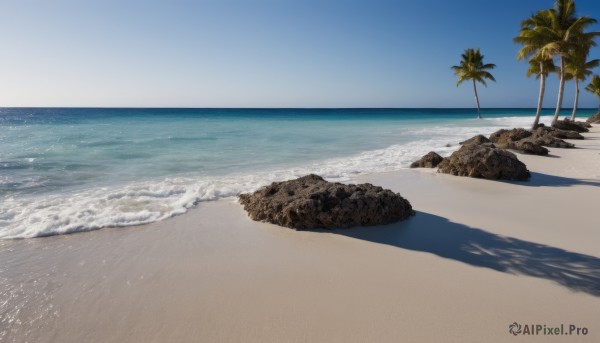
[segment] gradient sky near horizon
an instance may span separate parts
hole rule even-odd
[[[487,63],[498,64],[494,72],[498,82],[479,88],[482,107],[535,107],[539,88],[538,80],[525,78],[527,63],[514,60],[519,46],[512,42],[521,21],[535,11],[552,6],[553,0],[505,0],[501,1],[455,0],[388,1],[384,0],[250,0],[162,1],[104,0],[100,1],[58,0],[3,0],[0,4],[0,106],[183,107],[474,107],[473,89],[467,84],[457,87],[450,66],[457,64],[464,49],[480,47]],[[577,0],[578,14],[600,18],[600,0]],[[554,76],[548,82],[544,107],[555,107],[558,82]],[[598,99],[582,90],[580,107],[598,107]],[[571,81],[567,86],[563,108],[572,106],[575,85]],[[600,58],[600,48],[593,48],[590,58]]]

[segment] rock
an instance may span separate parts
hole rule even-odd
[[[548,147],[565,148],[573,148],[575,144],[568,143],[561,139],[555,137],[551,134],[543,127],[539,127],[534,131],[532,136],[525,139],[526,141],[530,141],[534,143],[539,145]]]
[[[558,129],[557,128],[544,126],[542,125],[543,126],[538,126],[538,128],[543,128],[547,133],[556,138],[563,139],[578,139],[582,140],[585,138],[579,132],[575,131],[569,131]]]
[[[531,136],[532,132],[529,131],[522,128],[515,128],[511,130],[502,129],[495,132],[490,135],[490,141],[496,144],[497,147],[502,148],[506,148],[505,146],[510,142],[517,141]]]
[[[548,155],[549,151],[548,149],[540,145],[526,139],[518,141],[509,143],[508,149],[516,150],[522,153],[527,154],[539,155],[543,156]]]
[[[520,128],[509,130],[502,129],[490,135],[490,139],[498,147],[504,149],[512,149],[521,152],[531,154],[547,155],[547,149],[540,149],[534,146],[536,145],[542,147],[573,148],[574,144],[568,143],[554,136],[563,134],[572,136],[572,134],[558,129],[546,127],[542,124],[539,124],[536,130],[531,131]]]
[[[413,162],[410,166],[410,168],[433,168],[437,166],[443,159],[440,155],[432,151],[425,155],[420,159],[417,161]]]
[[[553,123],[552,127],[563,130],[568,131],[584,132],[588,132],[589,130],[587,127],[582,124],[582,122],[572,121],[566,118],[562,120],[558,120],[554,125]]]
[[[508,130],[502,129],[490,135],[490,139],[498,148],[514,150],[524,154],[547,155],[549,151],[534,140],[529,138],[533,136],[533,132],[520,128],[513,128],[515,129]]]
[[[600,123],[600,112],[598,112],[590,117],[585,121],[589,124],[597,123],[596,124]]]
[[[525,165],[511,152],[482,145],[473,145],[464,145],[449,157],[444,159],[438,166],[440,172],[460,176],[464,176],[489,179],[495,180],[499,179],[510,180],[526,180],[531,176]]]
[[[465,141],[458,143],[461,145],[470,145],[474,144],[477,145],[491,143],[491,142],[489,139],[482,135],[477,135]]]
[[[253,220],[268,222],[286,227],[299,229],[322,228],[331,229],[341,227],[380,225],[392,223],[404,219],[415,214],[410,203],[398,194],[370,184],[349,185],[329,182],[317,175],[312,174],[296,179],[283,182],[275,182],[251,194],[239,194],[240,202]]]

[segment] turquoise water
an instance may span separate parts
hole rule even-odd
[[[405,168],[413,160],[431,150],[448,155],[459,141],[478,133],[490,133],[502,127],[530,126],[533,109],[492,109],[483,111],[484,120],[476,120],[473,109],[110,109],[10,108],[0,110],[0,238],[30,237],[96,229],[108,226],[124,226],[150,222],[183,213],[200,201],[211,200],[255,189],[267,183],[315,172],[334,180],[350,181],[354,175]],[[594,110],[580,110],[580,116],[590,116]],[[543,120],[548,121],[552,112],[548,110]]]

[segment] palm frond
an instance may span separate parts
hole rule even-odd
[[[600,76],[598,75],[594,75],[592,78],[591,82],[585,88],[585,90],[591,93],[596,95],[596,96],[600,97]]]
[[[461,60],[459,64],[451,67],[457,77],[457,86],[467,80],[474,80],[483,84],[486,85],[485,79],[487,79],[495,81],[493,75],[487,71],[495,68],[496,64],[483,64],[484,57],[481,53],[480,49],[466,49],[461,55]]]

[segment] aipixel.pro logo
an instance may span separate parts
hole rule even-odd
[[[587,335],[589,331],[587,327],[582,327],[572,324],[567,325],[563,324],[556,326],[551,326],[544,324],[524,324],[522,325],[516,322],[509,325],[509,333],[515,336],[520,335],[542,335],[546,336],[553,335],[557,336],[562,335]]]

